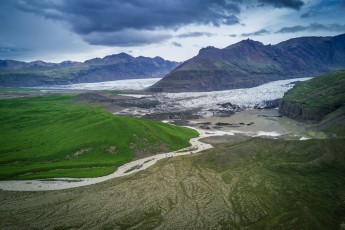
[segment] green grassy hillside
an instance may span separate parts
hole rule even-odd
[[[213,149],[197,154],[163,160],[146,170],[127,177],[120,178],[96,185],[61,191],[32,193],[24,192],[0,192],[2,203],[0,210],[0,227],[38,229],[48,227],[59,229],[85,228],[116,229],[277,229],[339,229],[345,221],[345,159],[344,140],[337,139],[329,140],[290,141],[255,138],[244,142],[218,145]],[[25,225],[17,219],[26,220]],[[49,212],[49,219],[45,214]]]
[[[22,179],[64,177],[93,177],[105,175],[111,173],[119,166],[129,161],[134,157],[179,149],[189,145],[189,139],[198,135],[194,130],[142,119],[119,117],[100,109],[91,108],[84,104],[73,103],[74,96],[48,96],[44,97],[6,100],[0,101],[0,179]]]
[[[345,70],[337,71],[330,74],[326,74],[301,83],[285,94],[283,100],[289,102],[297,103],[304,107],[306,111],[317,114],[323,117],[331,112],[344,105],[345,101]]]
[[[305,120],[315,120],[321,122],[315,126],[315,127],[323,131],[340,136],[345,136],[345,70],[340,70],[317,77],[299,84],[285,94],[282,100],[279,110],[282,114],[293,118]]]

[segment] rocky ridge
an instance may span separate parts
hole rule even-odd
[[[272,81],[295,78],[308,77],[314,77],[327,72],[345,67],[345,34],[332,37],[303,37],[291,39],[280,43],[276,45],[265,45],[259,42],[247,39],[222,49],[213,47],[209,47],[201,49],[198,55],[184,62],[158,82],[149,88],[149,91],[156,92],[195,92],[212,91],[254,87]]]
[[[88,60],[84,62],[78,62],[66,61],[59,63],[48,63],[41,61],[28,62],[23,62],[11,60],[0,60],[0,87],[29,87],[36,86],[59,85],[108,81],[130,79],[155,78],[162,77],[174,69],[179,63],[166,60],[159,57],[152,58],[144,57],[133,57],[125,53],[110,55],[103,58],[96,58]]]

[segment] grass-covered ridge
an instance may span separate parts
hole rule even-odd
[[[194,166],[210,169],[220,176],[225,184],[229,184],[229,199],[235,218],[229,218],[223,223],[229,228],[236,226],[251,229],[337,229],[345,219],[344,185],[345,161],[344,139],[292,141],[255,138],[242,143],[229,145],[222,145],[196,157],[191,158]]]
[[[47,96],[43,97],[5,100],[0,101],[0,179],[23,179],[65,177],[93,177],[105,175],[111,173],[119,166],[129,161],[134,157],[147,154],[180,149],[189,145],[189,139],[198,135],[195,130],[170,125],[148,120],[124,117],[119,117],[100,109],[91,108],[85,104],[78,104],[73,102],[74,96]]]
[[[328,74],[322,75],[299,84],[292,89],[285,93],[279,108],[280,113],[291,118],[305,120],[318,121],[310,127],[309,135],[317,138],[332,137],[338,138],[345,137],[345,70],[340,70]]]
[[[283,100],[284,103],[292,103],[303,110],[307,113],[315,114],[318,117],[322,118],[326,115],[345,105],[345,70],[340,70],[332,73],[323,75],[301,83],[296,86],[291,90],[290,90],[284,95]]]

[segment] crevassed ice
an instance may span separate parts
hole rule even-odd
[[[121,80],[111,81],[92,83],[84,83],[65,85],[57,85],[45,87],[36,87],[38,88],[51,89],[72,90],[141,90],[146,88],[152,85],[160,80],[162,78],[149,78],[145,79],[139,79]]]
[[[207,92],[200,92],[178,93],[164,93],[156,94],[157,99],[170,107],[182,108],[191,109],[196,108],[215,109],[220,107],[216,104],[231,103],[237,105],[242,108],[252,108],[257,105],[265,101],[269,101],[277,99],[282,98],[285,92],[292,88],[294,85],[289,83],[297,81],[305,81],[311,78],[294,78],[296,79],[281,80],[268,83],[255,87],[251,88],[247,88],[230,90]]]

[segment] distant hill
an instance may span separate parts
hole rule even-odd
[[[59,63],[48,63],[41,61],[37,61],[29,63],[11,60],[0,60],[0,87],[23,87],[40,86],[56,84],[66,84],[77,83],[96,82],[127,79],[151,78],[162,77],[174,69],[179,63],[165,60],[159,57],[151,58],[141,56],[136,58],[124,53],[120,53],[102,58],[96,58],[82,62],[76,62],[66,61]]]
[[[299,84],[292,89],[285,93],[280,105],[279,110],[280,113],[293,119],[315,121],[321,121],[314,127],[327,133],[334,133],[340,136],[345,136],[345,70],[340,70],[335,72],[317,77]]]
[[[291,39],[276,45],[264,45],[259,42],[251,40],[245,40],[222,49],[211,47],[204,48],[200,50],[198,55],[184,62],[161,80],[149,88],[150,91],[157,92],[183,92],[210,91],[253,87],[271,81],[293,78],[306,77],[312,77],[338,69],[345,68],[345,34],[332,37],[304,37]]]

